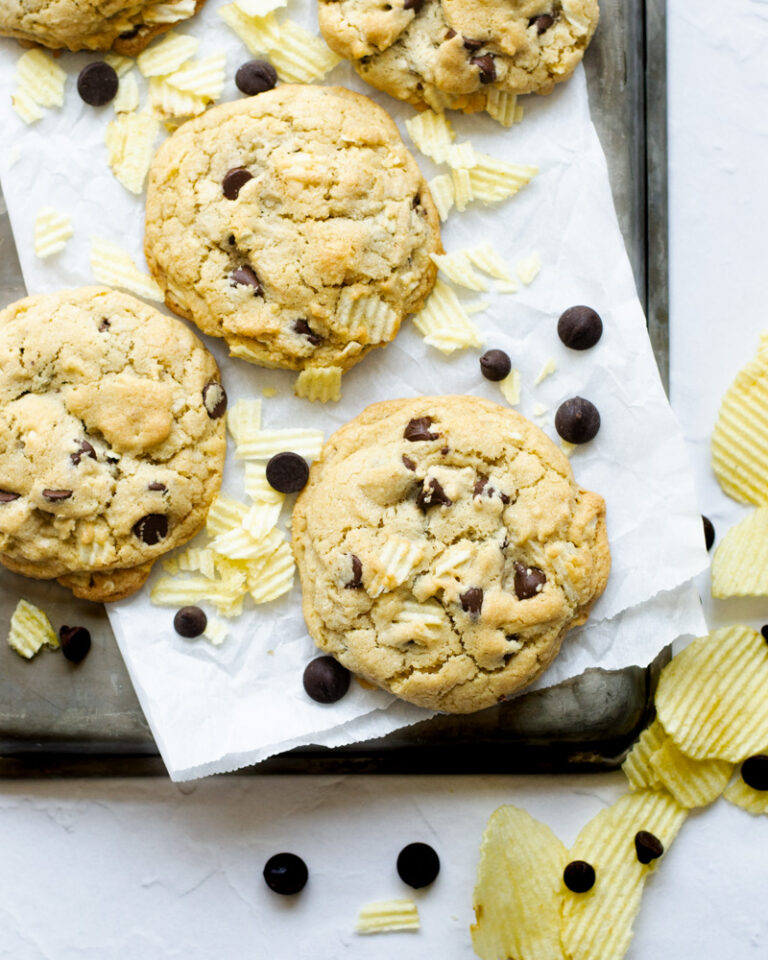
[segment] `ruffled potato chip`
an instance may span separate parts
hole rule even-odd
[[[728,531],[717,546],[711,565],[711,583],[712,595],[718,599],[739,596],[768,596],[768,507],[756,509]]]

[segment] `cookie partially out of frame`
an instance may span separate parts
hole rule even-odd
[[[226,339],[233,354],[264,366],[294,368],[333,366],[348,369],[368,351],[393,339],[406,315],[419,310],[434,285],[436,270],[429,254],[442,251],[438,215],[426,183],[388,114],[366,97],[340,87],[284,85],[254,97],[218,106],[181,126],[159,149],[150,171],[147,202],[145,253],[151,272],[166,294],[167,305],[208,334]]]
[[[27,45],[36,44],[55,49],[113,51],[121,55],[134,56],[141,52],[154,37],[170,29],[174,24],[189,18],[201,8],[205,0],[113,0],[105,3],[95,0],[0,0],[0,35],[14,37]]]
[[[293,511],[293,544],[302,584],[304,617],[315,643],[354,673],[419,706],[464,714],[492,705],[532,682],[554,659],[569,628],[586,621],[590,608],[606,586],[610,565],[603,498],[577,486],[567,459],[540,429],[516,412],[472,396],[443,396],[389,401],[373,405],[335,433],[327,442]]]
[[[190,539],[200,528],[220,485],[225,451],[225,395],[215,360],[186,325],[128,295],[98,286],[24,298],[0,312],[0,563],[17,573],[41,579],[56,578],[80,597],[98,601],[119,599],[139,589],[159,555]]]
[[[321,31],[331,49],[352,62],[361,77],[375,87],[420,107],[429,106],[438,111],[448,108],[470,112],[486,109],[490,98],[500,94],[550,93],[555,84],[568,78],[582,58],[597,25],[599,13],[597,0],[391,0],[319,0],[319,20]]]

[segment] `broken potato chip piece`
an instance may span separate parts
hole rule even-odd
[[[159,129],[158,119],[147,110],[140,112],[121,113],[107,125],[105,137],[109,165],[118,181],[128,190],[135,194],[141,194],[152,158],[154,145]]]
[[[725,598],[739,596],[768,596],[768,506],[755,510],[728,531],[717,546],[711,565],[711,586],[713,598]]]
[[[473,904],[476,920],[470,929],[475,953],[483,960],[510,958],[517,960],[559,960],[562,956],[560,945],[560,913],[563,896],[563,873],[568,857],[565,846],[547,825],[535,820],[526,811],[506,804],[493,813],[483,834]]]
[[[73,229],[70,217],[57,211],[50,207],[41,207],[37,214],[34,227],[34,249],[37,256],[43,259],[62,251],[73,234]]]
[[[24,599],[20,599],[12,615],[10,623],[10,630],[7,640],[10,647],[21,656],[26,659],[32,659],[45,645],[54,650],[59,648],[59,641],[47,616],[41,609]]]
[[[163,292],[151,276],[139,269],[128,254],[116,245],[93,236],[91,244],[90,264],[94,275],[101,283],[127,290],[146,299],[162,302],[164,298]]]
[[[356,928],[356,932],[363,935],[381,933],[407,931],[419,931],[420,925],[417,903],[410,899],[396,899],[394,900],[373,902],[360,907]]]
[[[683,754],[670,738],[666,738],[663,743],[650,757],[650,764],[657,776],[660,784],[684,807],[688,809],[709,805],[722,793],[731,777],[733,770],[733,764],[723,760],[694,760]]]
[[[768,790],[759,790],[747,784],[740,774],[725,791],[724,796],[726,800],[753,815],[768,815]]]
[[[341,397],[341,386],[342,368],[335,366],[327,367],[307,367],[299,373],[294,386],[294,392],[296,396],[307,399],[312,402],[326,403],[330,401],[339,401]]]
[[[63,105],[65,83],[67,74],[48,54],[39,49],[31,49],[22,55],[17,62],[17,78],[19,89],[24,91],[38,104],[43,107],[59,107]]]
[[[627,755],[622,766],[622,770],[627,777],[631,790],[639,790],[647,788],[657,788],[661,785],[658,775],[650,761],[653,755],[663,744],[668,738],[660,722],[656,718],[641,734]]]

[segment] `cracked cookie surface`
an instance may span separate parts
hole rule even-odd
[[[216,362],[196,336],[180,322],[125,294],[97,286],[25,298],[0,311],[0,562],[15,572],[42,579],[57,577],[77,595],[92,600],[118,599],[140,588],[157,557],[189,539],[200,529],[220,484],[225,452],[225,398]]]
[[[516,412],[473,396],[444,396],[388,401],[370,407],[330,437],[293,512],[293,544],[302,584],[304,617],[315,643],[356,674],[419,706],[463,714],[490,706],[529,684],[551,663],[568,629],[585,621],[592,605],[605,588],[610,567],[603,498],[576,485],[568,459],[541,430]]]
[[[568,78],[582,58],[598,22],[598,0],[402,0],[319,0],[319,23],[325,40],[338,54],[353,61],[358,74],[370,84],[416,106],[429,106],[438,111],[448,108],[470,112],[485,109],[491,96],[498,94],[550,93],[555,84]]]
[[[225,338],[234,354],[263,365],[302,369],[307,366],[352,366],[370,349],[393,340],[404,317],[420,308],[435,283],[436,269],[428,255],[441,251],[438,215],[424,179],[388,114],[369,99],[340,87],[283,85],[269,92],[214,108],[181,126],[157,152],[149,177],[145,245],[147,261],[171,308],[196,323],[207,334]]]

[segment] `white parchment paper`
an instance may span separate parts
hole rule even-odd
[[[442,231],[447,251],[490,240],[511,266],[535,250],[544,264],[535,282],[512,295],[467,293],[466,300],[489,299],[490,308],[474,318],[488,345],[507,350],[522,378],[521,412],[532,417],[536,404],[546,405],[546,414],[535,419],[554,438],[553,418],[559,402],[578,393],[599,407],[603,424],[596,440],[571,457],[578,482],[606,497],[613,566],[610,582],[587,625],[570,634],[560,655],[538,685],[551,685],[597,665],[612,668],[647,662],[677,635],[704,632],[698,595],[689,581],[707,565],[700,520],[683,440],[660,383],[613,206],[604,157],[590,118],[582,69],[547,98],[526,97],[524,123],[506,131],[487,116],[451,116],[459,140],[471,138],[476,147],[510,161],[539,165],[541,173],[515,199],[489,207],[474,204],[464,214],[453,213]],[[380,736],[429,714],[354,683],[347,698],[329,708],[307,700],[300,676],[314,649],[303,622],[298,585],[290,595],[263,607],[248,606],[221,648],[179,638],[172,629],[173,610],[151,606],[147,590],[109,608],[111,623],[141,702],[172,778],[180,780],[234,769],[303,743],[334,745]],[[103,136],[113,108],[93,109],[82,104],[75,91],[76,72],[96,56],[64,54],[58,61],[68,73],[65,105],[28,129],[10,109],[19,48],[10,41],[0,41],[0,171],[28,291],[39,292],[94,282],[89,265],[90,239],[95,235],[118,243],[142,264],[143,200],[125,191],[108,170]],[[374,401],[417,394],[468,393],[504,402],[497,386],[479,376],[478,351],[465,351],[449,359],[426,346],[409,322],[392,345],[375,351],[344,377],[342,402],[324,407],[292,397],[293,372],[267,371],[227,357],[222,342],[205,339],[219,361],[231,403],[275,386],[278,396],[264,401],[264,426],[312,425],[329,433]],[[200,55],[226,50],[229,77],[223,100],[238,96],[231,78],[249,54],[208,3],[200,15],[178,30],[201,37]],[[565,350],[556,334],[556,316],[573,303],[587,303],[601,312],[606,330],[597,348],[581,353]],[[71,215],[76,232],[62,253],[44,262],[34,256],[32,240],[35,215],[44,204]],[[395,117],[410,147],[403,122],[414,109],[366,87],[345,63],[325,78],[371,95]],[[242,498],[242,468],[229,454],[224,482],[225,491]],[[311,4],[292,6],[290,15],[308,27],[316,22]],[[556,373],[535,386],[537,374],[550,358],[557,363]],[[415,153],[427,178],[440,170]]]

